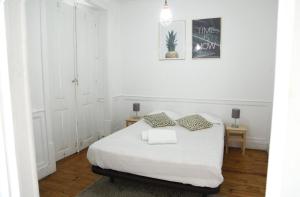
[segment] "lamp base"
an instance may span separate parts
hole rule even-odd
[[[232,128],[239,128],[239,124],[237,123],[237,119],[234,120],[236,121],[232,124],[231,125]]]
[[[135,118],[139,118],[137,110],[136,113]]]
[[[234,128],[239,128],[239,125],[237,124],[231,124],[231,127]]]

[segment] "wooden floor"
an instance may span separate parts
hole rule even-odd
[[[220,195],[227,197],[261,197],[265,196],[265,191],[267,167],[267,153],[263,151],[251,150],[246,150],[246,155],[243,157],[239,149],[230,149],[229,154],[225,154],[224,157],[223,170],[224,182],[221,187]],[[88,162],[86,158],[86,150],[78,154],[73,155],[58,162],[57,165],[57,171],[53,174],[45,178],[39,182],[40,192],[41,197],[72,197],[101,177],[92,173]]]

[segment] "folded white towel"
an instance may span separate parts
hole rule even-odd
[[[148,141],[148,129],[147,131],[143,131],[142,134],[142,140],[144,141]]]
[[[173,144],[177,143],[177,139],[176,132],[174,130],[160,129],[151,129],[149,130],[148,131],[148,144]]]

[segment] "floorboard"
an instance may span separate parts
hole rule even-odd
[[[224,181],[222,185],[220,195],[228,197],[261,197],[265,196],[265,190],[267,170],[268,159],[267,153],[263,151],[253,150],[246,150],[246,154],[242,156],[240,149],[231,148],[228,154],[224,155],[223,171]],[[57,163],[57,171],[53,174],[39,181],[40,195],[42,197],[75,197],[78,193],[101,177],[91,172],[90,165],[86,157],[86,150],[83,151],[66,158],[58,162]]]

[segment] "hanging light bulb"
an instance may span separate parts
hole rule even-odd
[[[160,21],[161,25],[166,26],[170,25],[172,23],[172,19],[173,19],[172,13],[168,5],[168,4],[167,0],[165,0],[165,3],[163,9],[161,10],[160,17]]]

